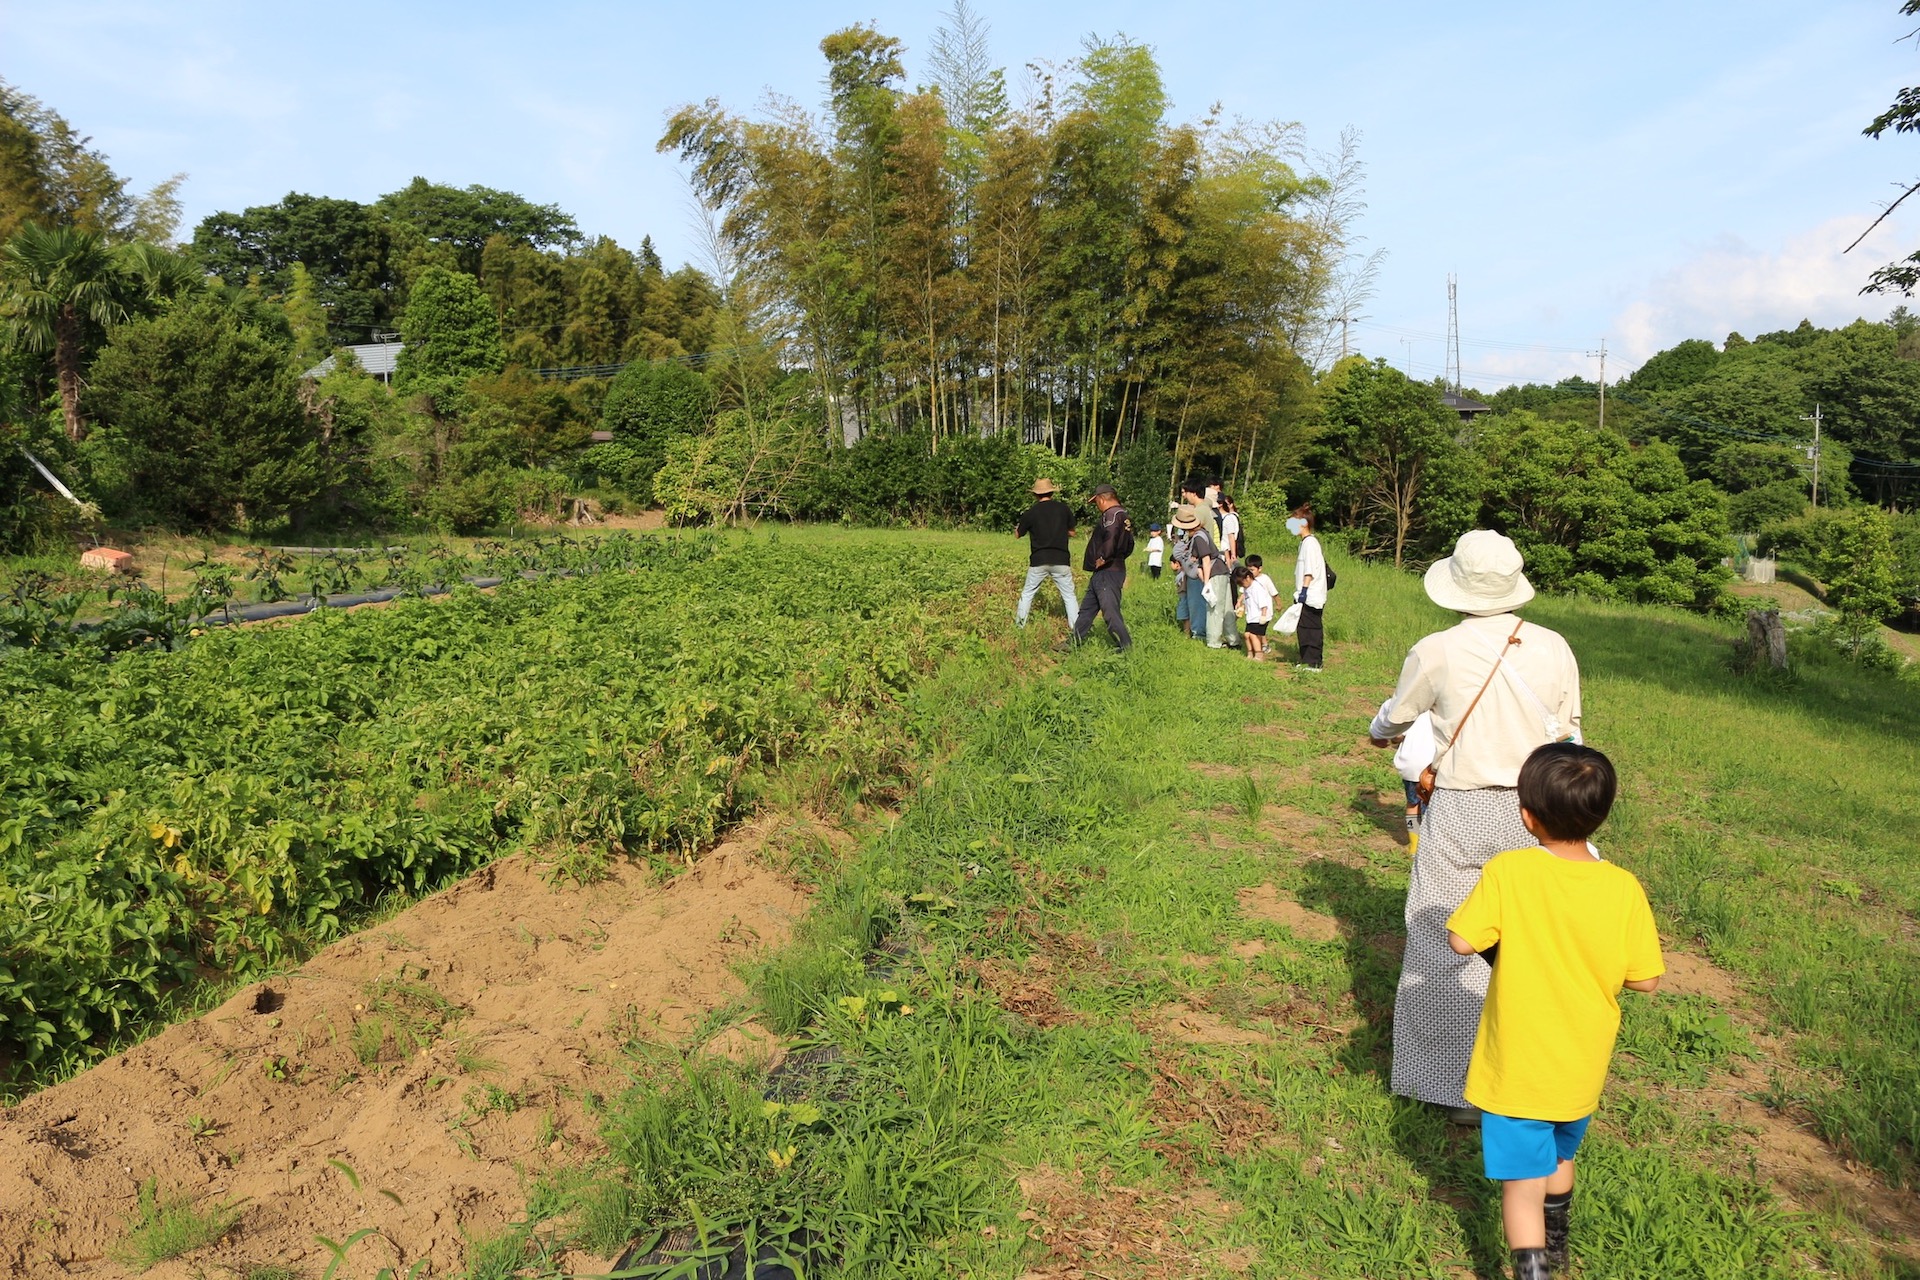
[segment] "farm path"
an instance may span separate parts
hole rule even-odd
[[[591,886],[551,888],[523,858],[506,858],[377,926],[335,943],[295,971],[249,986],[223,1004],[0,1114],[0,1272],[22,1277],[126,1275],[113,1255],[136,1214],[141,1185],[155,1179],[161,1195],[189,1195],[200,1209],[233,1203],[239,1218],[218,1246],[148,1271],[155,1280],[233,1274],[267,1263],[316,1272],[330,1257],[316,1235],[342,1239],[365,1227],[378,1234],[355,1247],[350,1275],[425,1258],[440,1273],[525,1210],[530,1175],[554,1164],[580,1162],[600,1150],[591,1100],[624,1087],[621,1047],[637,1038],[692,1042],[738,1057],[776,1054],[772,1038],[712,1016],[739,993],[738,961],[782,941],[807,906],[805,893],[755,860],[767,828],[762,823],[713,850],[685,875],[661,885],[641,866],[618,864],[609,878]]]

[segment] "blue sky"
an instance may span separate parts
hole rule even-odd
[[[1920,82],[1920,55],[1894,0],[1554,3],[1026,3],[974,0],[992,30],[993,53],[1017,84],[1028,61],[1069,62],[1087,32],[1124,33],[1156,50],[1179,118],[1196,120],[1216,101],[1228,116],[1301,121],[1317,148],[1357,127],[1370,173],[1362,234],[1388,257],[1356,342],[1423,377],[1442,369],[1448,272],[1459,275],[1465,381],[1484,387],[1598,370],[1583,353],[1608,340],[1610,379],[1677,340],[1885,315],[1889,302],[1855,295],[1871,268],[1920,246],[1920,217],[1902,211],[1849,257],[1840,251],[1920,168],[1920,139],[1865,140],[1859,130],[1906,83]],[[916,5],[567,3],[278,4],[0,0],[0,75],[60,109],[141,186],[183,170],[188,219],[278,199],[291,189],[368,200],[421,174],[441,182],[498,186],[569,209],[584,228],[633,245],[650,233],[670,264],[700,256],[678,165],[652,148],[668,110],[710,96],[748,110],[770,89],[813,105],[822,97],[819,37],[864,19],[905,40],[914,77],[948,0]]]

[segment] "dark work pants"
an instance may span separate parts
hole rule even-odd
[[[1313,667],[1320,667],[1323,663],[1324,626],[1324,610],[1304,605],[1296,632],[1299,651],[1299,660],[1302,664]]]
[[[1125,568],[1123,564],[1095,571],[1091,574],[1079,608],[1073,637],[1077,643],[1086,640],[1091,630],[1096,609],[1105,618],[1111,634],[1118,648],[1124,651],[1131,646],[1131,638],[1121,614],[1121,599],[1125,578]]]

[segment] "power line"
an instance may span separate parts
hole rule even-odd
[[[1584,349],[1566,348],[1543,343],[1509,341],[1490,339],[1462,339],[1463,345],[1500,350],[1531,351],[1578,355],[1585,354]],[[1356,319],[1356,324],[1363,328],[1376,330],[1396,336],[1445,342],[1447,334]]]

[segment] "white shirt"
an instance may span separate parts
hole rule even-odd
[[[1433,763],[1437,752],[1430,712],[1423,712],[1405,732],[1403,739],[1393,758],[1394,767],[1404,781],[1417,782],[1425,768]],[[1381,708],[1383,714],[1391,704],[1390,698]]]
[[[1423,713],[1430,712],[1439,763],[1437,785],[1450,790],[1516,786],[1520,766],[1537,746],[1582,734],[1578,665],[1570,648],[1558,633],[1506,614],[1465,618],[1456,626],[1420,639],[1407,655],[1395,692],[1375,718],[1369,733],[1376,738],[1391,738],[1408,732]],[[1457,750],[1447,748],[1476,694],[1481,698],[1467,722]],[[1493,674],[1495,662],[1504,645],[1507,654],[1501,674]],[[1520,644],[1505,646],[1518,623]]]
[[[1323,610],[1327,602],[1326,567],[1323,550],[1316,536],[1309,533],[1302,540],[1295,564],[1294,587],[1296,599],[1307,575],[1311,575],[1313,580],[1307,591],[1306,606]]]
[[[1147,562],[1149,566],[1156,567],[1163,565],[1164,541],[1161,535],[1155,534],[1150,537],[1147,546],[1148,557]]]
[[[1222,549],[1230,555],[1235,554],[1241,522],[1236,512],[1226,512],[1221,514],[1221,539]]]
[[[1265,623],[1272,621],[1274,611],[1273,607],[1277,588],[1268,574],[1261,573],[1249,582],[1242,592],[1242,598],[1245,608],[1245,621],[1252,624]]]

